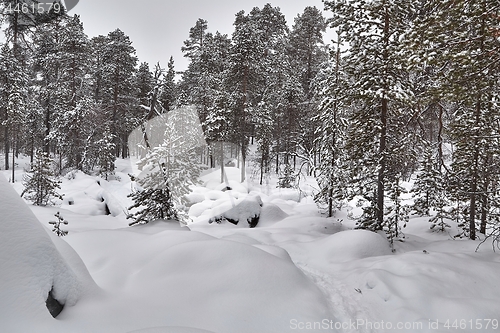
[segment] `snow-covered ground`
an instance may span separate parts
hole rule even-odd
[[[228,333],[337,332],[498,332],[500,316],[500,256],[486,243],[475,253],[478,242],[455,240],[447,233],[431,232],[426,218],[412,218],[405,230],[405,242],[396,242],[394,254],[384,236],[366,231],[354,230],[354,222],[347,217],[357,209],[348,206],[331,219],[324,218],[310,197],[305,196],[313,186],[310,180],[304,192],[275,188],[276,179],[270,179],[268,186],[258,186],[251,180],[244,184],[237,183],[240,173],[237,168],[226,168],[232,191],[220,191],[227,186],[219,183],[220,171],[209,170],[200,178],[204,185],[194,188],[189,197],[192,222],[186,228],[173,221],[160,221],[130,228],[126,219],[131,184],[127,173],[132,171],[128,160],[119,160],[116,177],[108,181],[78,173],[63,179],[64,200],[56,207],[29,207],[39,221],[39,226],[29,210],[4,181],[0,181],[0,229],[0,332],[125,332]],[[43,304],[52,284],[57,297],[67,303],[63,312],[54,320]],[[57,211],[70,223],[63,227],[70,234],[61,239],[51,235],[49,222]],[[13,185],[18,194],[22,192],[22,162]],[[229,222],[209,223],[214,216],[241,220],[237,227]],[[244,218],[260,214],[258,227],[250,229]],[[2,171],[8,180],[11,173]]]

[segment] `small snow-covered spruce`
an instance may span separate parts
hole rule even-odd
[[[135,203],[128,209],[130,210],[138,208],[142,208],[140,210],[127,216],[127,219],[133,219],[133,222],[129,223],[130,227],[139,224],[147,224],[148,222],[160,219],[171,220],[178,220],[178,214],[174,206],[172,196],[167,186],[163,188],[150,188],[136,191],[129,195]]]
[[[394,240],[400,239],[402,235],[401,226],[406,227],[409,220],[409,215],[410,207],[407,205],[403,205],[401,199],[401,194],[405,193],[405,189],[400,184],[400,177],[396,177],[396,179],[389,184],[388,192],[388,196],[391,201],[391,205],[386,208],[383,228],[386,233],[390,243],[392,251],[395,251],[394,246]]]
[[[414,198],[413,210],[420,216],[430,216],[430,211],[436,201],[439,194],[438,191],[438,187],[442,187],[440,181],[441,179],[439,171],[435,169],[433,161],[433,153],[431,149],[427,149],[424,153],[423,159],[421,162],[421,166],[415,182],[411,191]]]
[[[446,203],[446,195],[443,178],[441,172],[436,167],[434,162],[433,151],[432,149],[427,149],[424,153],[420,169],[411,192],[415,201],[411,209],[421,216],[431,216],[431,211],[435,211],[435,215],[428,220],[431,224],[430,229],[433,230],[445,231],[445,229],[450,227],[445,221],[447,214],[445,210]]]
[[[68,225],[68,221],[64,219],[60,212],[57,212],[57,213],[53,215],[57,218],[57,221],[53,221],[47,222],[52,225],[53,225],[53,229],[52,232],[54,232],[57,236],[61,237],[66,236],[69,232],[61,229],[61,224]]]
[[[114,174],[115,166],[116,154],[115,156],[116,146],[114,142],[115,136],[111,133],[111,129],[107,125],[101,138],[96,142],[98,149],[98,171],[100,175],[105,177],[107,181],[109,176]]]
[[[52,160],[48,153],[42,152],[38,152],[36,156],[35,162],[31,164],[31,170],[25,173],[23,180],[24,189],[20,196],[33,202],[34,205],[41,206],[54,205],[54,199],[62,200],[62,195],[57,192],[60,187],[60,181],[55,178],[51,168]]]
[[[286,164],[282,169],[278,181],[277,188],[294,188],[297,177],[296,176],[293,169],[290,164]]]

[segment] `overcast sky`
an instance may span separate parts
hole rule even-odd
[[[321,0],[213,0],[81,0],[78,4],[69,14],[80,14],[88,37],[104,35],[118,28],[125,32],[130,38],[137,51],[138,60],[149,62],[151,69],[157,61],[165,68],[171,55],[175,59],[176,70],[180,71],[187,68],[187,60],[183,58],[181,50],[183,43],[188,37],[189,29],[194,26],[198,18],[202,18],[208,21],[208,31],[213,32],[218,31],[231,36],[235,14],[241,10],[248,12],[254,7],[262,8],[268,2],[275,7],[279,7],[291,26],[295,17],[304,10],[305,6],[315,6],[320,9],[324,8]],[[327,36],[327,41],[334,37],[330,31]],[[325,17],[329,16],[328,12],[324,12]]]

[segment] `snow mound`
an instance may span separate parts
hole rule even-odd
[[[188,215],[194,217],[199,217],[202,215],[204,215],[204,212],[212,208],[212,202],[209,200],[206,201],[200,202],[195,204],[191,206],[189,210]]]
[[[118,216],[124,212],[124,208],[122,206],[119,202],[112,194],[105,190],[102,190],[101,195],[103,201],[106,205],[108,209],[110,214],[115,217]]]
[[[302,196],[299,190],[295,189],[293,189],[281,188],[273,193],[273,194],[269,196],[269,200],[274,200],[278,199],[287,200],[298,202],[300,202],[303,197]]]
[[[239,333],[270,332],[290,332],[290,320],[315,321],[331,317],[325,298],[316,286],[289,260],[285,260],[253,246],[232,241],[213,239],[179,244],[159,253],[144,264],[135,274],[131,283],[149,302],[169,313],[169,308],[175,309],[175,320],[218,332],[234,332],[230,325],[237,325]],[[246,323],[244,327],[238,323]]]
[[[196,231],[186,232],[166,230],[152,234],[139,231],[134,227],[122,230],[98,231],[78,233],[68,236],[70,242],[76,249],[85,253],[83,257],[97,282],[108,293],[99,299],[92,299],[72,317],[66,318],[72,327],[86,326],[84,332],[167,332],[190,333],[189,326],[219,333],[278,333],[293,332],[289,322],[294,319],[301,321],[319,321],[325,318],[332,318],[326,297],[311,280],[278,248],[266,247],[260,248],[233,240],[222,240]],[[150,330],[140,330],[149,326]],[[237,230],[250,230],[233,227]]]
[[[334,222],[330,219],[322,218],[324,217],[302,216],[291,216],[280,221],[274,224],[271,228],[288,229],[294,229],[294,231],[299,233],[314,234],[318,233],[325,234],[333,234],[338,232],[344,230],[344,228],[341,223]]]
[[[363,230],[349,230],[334,234],[314,242],[309,249],[309,254],[314,261],[320,260],[325,263],[338,262],[345,262],[372,257],[389,255],[392,253],[386,239],[382,236],[374,232]]]
[[[201,202],[205,200],[205,195],[201,193],[195,193],[193,192],[186,195],[185,196],[186,200],[191,204],[196,204]]]
[[[79,257],[69,245],[44,228],[16,192],[7,182],[4,177],[0,175],[0,261],[2,265],[0,272],[0,320],[3,332],[30,332],[33,328],[26,325],[35,322],[40,325],[45,325],[54,320],[48,310],[45,303],[51,290],[54,298],[60,303],[66,306],[74,306],[85,294],[97,289],[85,266]]]
[[[282,220],[289,216],[288,214],[287,214],[280,208],[276,205],[269,203],[265,203],[262,208],[260,215],[260,217],[258,227],[265,227],[273,225],[273,224]]]

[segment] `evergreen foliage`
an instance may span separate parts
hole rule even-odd
[[[149,188],[141,190],[140,189],[130,194],[129,196],[135,203],[128,209],[139,209],[138,211],[127,216],[127,219],[133,219],[133,222],[129,223],[130,226],[141,224],[145,224],[158,219],[173,220],[178,220],[178,215],[177,211],[174,207],[170,191],[167,186],[164,188]]]
[[[446,198],[446,190],[444,180],[440,170],[436,166],[433,149],[427,149],[424,154],[414,185],[411,191],[414,198],[414,203],[412,208],[419,216],[431,216],[431,211],[434,215],[428,220],[431,224],[430,229],[435,230],[444,231],[450,225],[444,221],[448,216],[445,208],[448,204]]]
[[[370,201],[370,209],[365,210],[363,220],[359,222],[359,227],[374,230],[381,230],[387,227],[385,218],[384,203],[387,189],[386,185],[397,180],[397,172],[401,165],[397,162],[404,158],[399,155],[409,151],[401,134],[407,112],[406,103],[411,97],[411,91],[408,87],[408,75],[404,69],[404,60],[401,56],[403,47],[401,40],[408,27],[408,17],[412,10],[411,4],[394,1],[370,1],[362,2],[350,0],[325,1],[326,6],[333,11],[331,26],[338,29],[341,40],[349,45],[349,55],[344,57],[343,70],[351,79],[349,103],[352,107],[349,118],[349,126],[345,147],[351,162],[352,185],[356,188],[354,192]]]
[[[37,3],[31,0],[0,0],[0,11],[7,38],[0,48],[0,138],[5,170],[14,169],[19,153],[31,156],[33,168],[25,178],[26,189],[23,195],[41,206],[59,197],[49,155],[57,159],[59,173],[76,169],[107,178],[114,173],[116,157],[139,156],[143,175],[137,178],[137,191],[133,193],[133,224],[160,218],[181,218],[184,197],[201,172],[200,160],[215,168],[215,161],[225,152],[215,150],[226,142],[237,148],[244,180],[244,166],[249,154],[260,167],[260,183],[273,172],[280,177],[278,186],[288,187],[296,183],[292,176],[305,165],[310,176],[315,175],[319,188],[314,200],[332,215],[346,201],[361,196],[364,213],[357,226],[374,231],[385,231],[392,242],[401,236],[401,229],[408,220],[408,209],[402,199],[404,181],[414,178],[412,211],[430,218],[430,229],[444,231],[453,219],[460,227],[460,237],[498,239],[500,202],[500,134],[499,115],[500,9],[499,1],[431,0],[412,1],[378,0],[324,0],[331,17],[326,20],[319,9],[308,6],[295,19],[290,30],[280,9],[269,5],[236,14],[233,34],[210,33],[208,22],[200,18],[189,31],[182,50],[189,63],[178,82],[172,57],[165,72],[159,64],[153,69],[137,58],[131,39],[120,29],[89,39],[79,17],[53,13],[43,16],[6,10],[9,5]],[[339,32],[335,47],[325,46],[323,37],[327,24]],[[131,134],[141,138],[146,134],[152,144],[127,145]],[[160,122],[147,122],[160,115]]]
[[[62,200],[62,196],[57,191],[60,187],[60,182],[54,176],[52,169],[52,160],[48,154],[44,152],[38,152],[35,161],[31,166],[31,170],[25,173],[23,181],[24,189],[21,196],[33,202],[34,205],[41,206],[54,205],[54,199]]]
[[[294,188],[295,186],[296,180],[296,176],[293,168],[288,164],[287,164],[282,167],[281,173],[278,179],[278,183],[277,187],[280,188]]]
[[[68,225],[68,221],[64,219],[60,212],[57,212],[54,216],[58,219],[55,221],[49,221],[48,223],[51,225],[53,225],[53,229],[52,232],[54,232],[57,236],[61,237],[66,236],[69,232],[65,230],[61,229],[61,224],[66,225]]]

